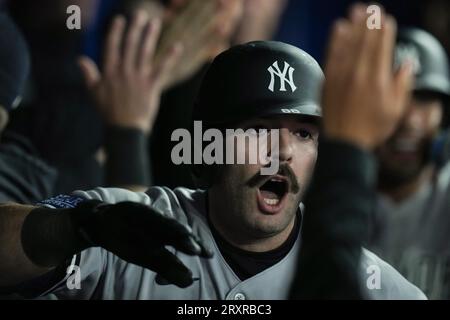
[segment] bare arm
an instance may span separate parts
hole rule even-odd
[[[1,204],[0,209],[0,286],[8,286],[17,284],[27,280],[41,275],[52,269],[52,267],[43,267],[36,264],[28,257],[23,248],[21,236],[24,220],[35,207],[15,204]]]

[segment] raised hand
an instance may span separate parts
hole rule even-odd
[[[396,32],[396,24],[393,17],[382,12],[381,29],[369,29],[366,23],[367,19],[366,6],[359,4],[352,7],[350,18],[338,20],[333,29],[325,69],[325,81],[322,94],[322,103],[324,115],[323,128],[326,136],[352,143],[367,150],[372,150],[390,136],[404,112],[407,100],[410,94],[412,82],[411,68],[409,63],[402,65],[398,71],[393,71],[393,54]]]
[[[144,11],[137,11],[126,31],[126,22],[124,17],[120,16],[115,17],[106,40],[102,67],[102,73],[89,57],[81,57],[79,62],[85,76],[87,86],[95,100],[100,111],[103,115],[107,124],[129,128],[136,128],[148,133],[151,129],[159,108],[161,92],[179,57],[183,47],[177,42],[172,42],[165,55],[157,65],[152,62],[162,23],[157,19],[150,21]]]

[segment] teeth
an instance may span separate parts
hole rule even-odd
[[[414,151],[417,149],[418,145],[417,141],[409,139],[397,139],[394,143],[393,145],[396,150],[401,151]]]
[[[273,206],[278,204],[280,200],[278,199],[270,199],[264,198],[264,202],[269,205],[272,205]]]

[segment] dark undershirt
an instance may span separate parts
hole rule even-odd
[[[294,245],[299,234],[301,218],[300,209],[296,216],[294,226],[290,234],[285,242],[277,248],[266,252],[250,252],[236,247],[223,238],[215,228],[209,218],[209,212],[207,215],[210,228],[214,238],[224,259],[241,281],[248,279],[276,264],[280,261],[287,255]]]

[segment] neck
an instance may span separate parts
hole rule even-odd
[[[226,207],[224,204],[214,200],[211,194],[208,198],[209,218],[210,222],[220,235],[225,240],[232,245],[242,250],[253,252],[265,252],[273,250],[281,246],[288,238],[292,231],[295,224],[296,214],[287,227],[282,231],[275,234],[263,236],[252,236],[252,233],[241,224],[235,224],[227,218],[230,217],[226,213]],[[221,217],[227,217],[224,219]]]
[[[424,167],[422,171],[413,179],[407,183],[395,186],[380,186],[379,191],[387,196],[395,202],[398,203],[406,199],[418,191],[421,186],[431,180],[434,173],[434,169],[432,165],[427,165],[429,166]]]

